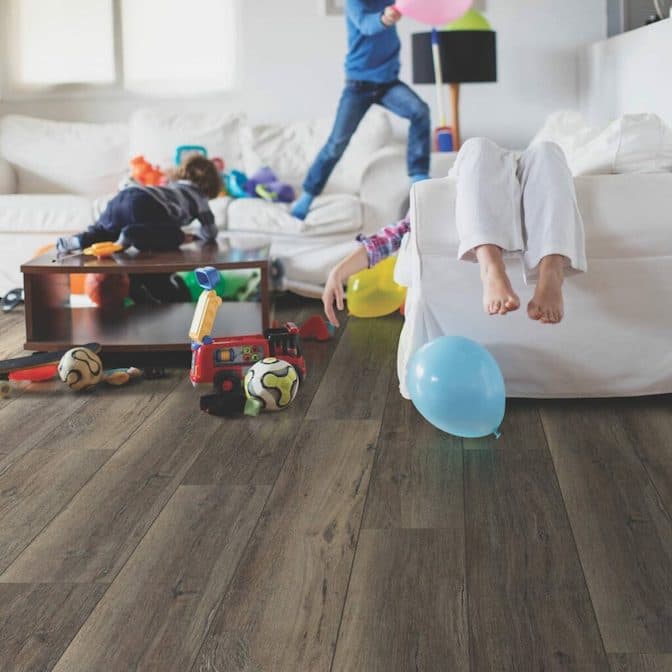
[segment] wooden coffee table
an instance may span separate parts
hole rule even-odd
[[[172,252],[136,252],[132,250],[99,260],[88,256],[74,256],[59,258],[53,253],[40,256],[20,266],[24,276],[26,328],[26,349],[44,351],[61,349],[87,342],[99,342],[106,351],[184,351],[190,348],[188,333],[195,307],[195,303],[140,304],[111,313],[97,308],[70,306],[70,275],[83,273],[116,274],[123,273],[146,274],[168,274],[179,271],[189,271],[201,266],[213,266],[219,270],[256,269],[260,271],[260,302],[224,302],[220,308],[213,335],[222,336],[258,333],[269,327],[270,311],[269,284],[269,244],[266,239],[221,239],[215,244],[192,243]]]

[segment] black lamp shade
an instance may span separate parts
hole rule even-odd
[[[497,82],[496,35],[495,31],[438,31],[443,83]],[[435,80],[431,36],[431,32],[412,34],[413,66],[413,83],[418,84],[434,84]]]

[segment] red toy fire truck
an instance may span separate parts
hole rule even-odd
[[[193,385],[214,385],[214,393],[201,397],[201,409],[212,414],[223,415],[241,411],[245,403],[243,381],[249,368],[266,357],[276,357],[294,366],[301,381],[307,375],[306,364],[301,351],[301,340],[298,327],[291,322],[282,327],[267,329],[264,333],[243,336],[214,338],[210,336],[217,312],[222,302],[213,289],[219,280],[217,270],[211,267],[196,270],[197,281],[204,289],[197,304],[189,333],[192,343],[192,362],[190,378]]]
[[[298,327],[291,322],[282,327],[269,329],[263,334],[210,339],[206,337],[203,343],[192,345],[192,362],[190,379],[194,385],[207,384],[214,384],[215,391],[220,394],[226,394],[241,388],[242,382],[248,369],[255,363],[266,357],[276,357],[291,364],[296,368],[300,380],[306,376],[306,364],[301,352],[301,342]]]

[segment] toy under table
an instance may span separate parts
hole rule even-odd
[[[98,308],[71,306],[70,274],[92,273],[103,274],[169,274],[211,265],[219,270],[258,269],[260,273],[260,301],[226,302],[218,314],[213,335],[230,336],[259,333],[270,326],[269,267],[269,244],[263,239],[241,242],[220,238],[217,244],[192,243],[172,252],[120,252],[105,260],[83,255],[58,258],[53,253],[40,256],[22,265],[21,270],[24,276],[26,328],[26,349],[44,351],[60,349],[87,342],[99,342],[106,351],[184,351],[190,348],[188,333],[194,310],[194,303],[140,304],[110,313]]]

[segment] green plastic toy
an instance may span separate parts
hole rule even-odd
[[[258,271],[234,271],[220,272],[220,280],[213,288],[219,297],[225,300],[234,301],[246,301],[259,289],[260,279]],[[197,279],[194,271],[177,273],[184,282],[190,294],[192,301],[196,302],[203,290]]]

